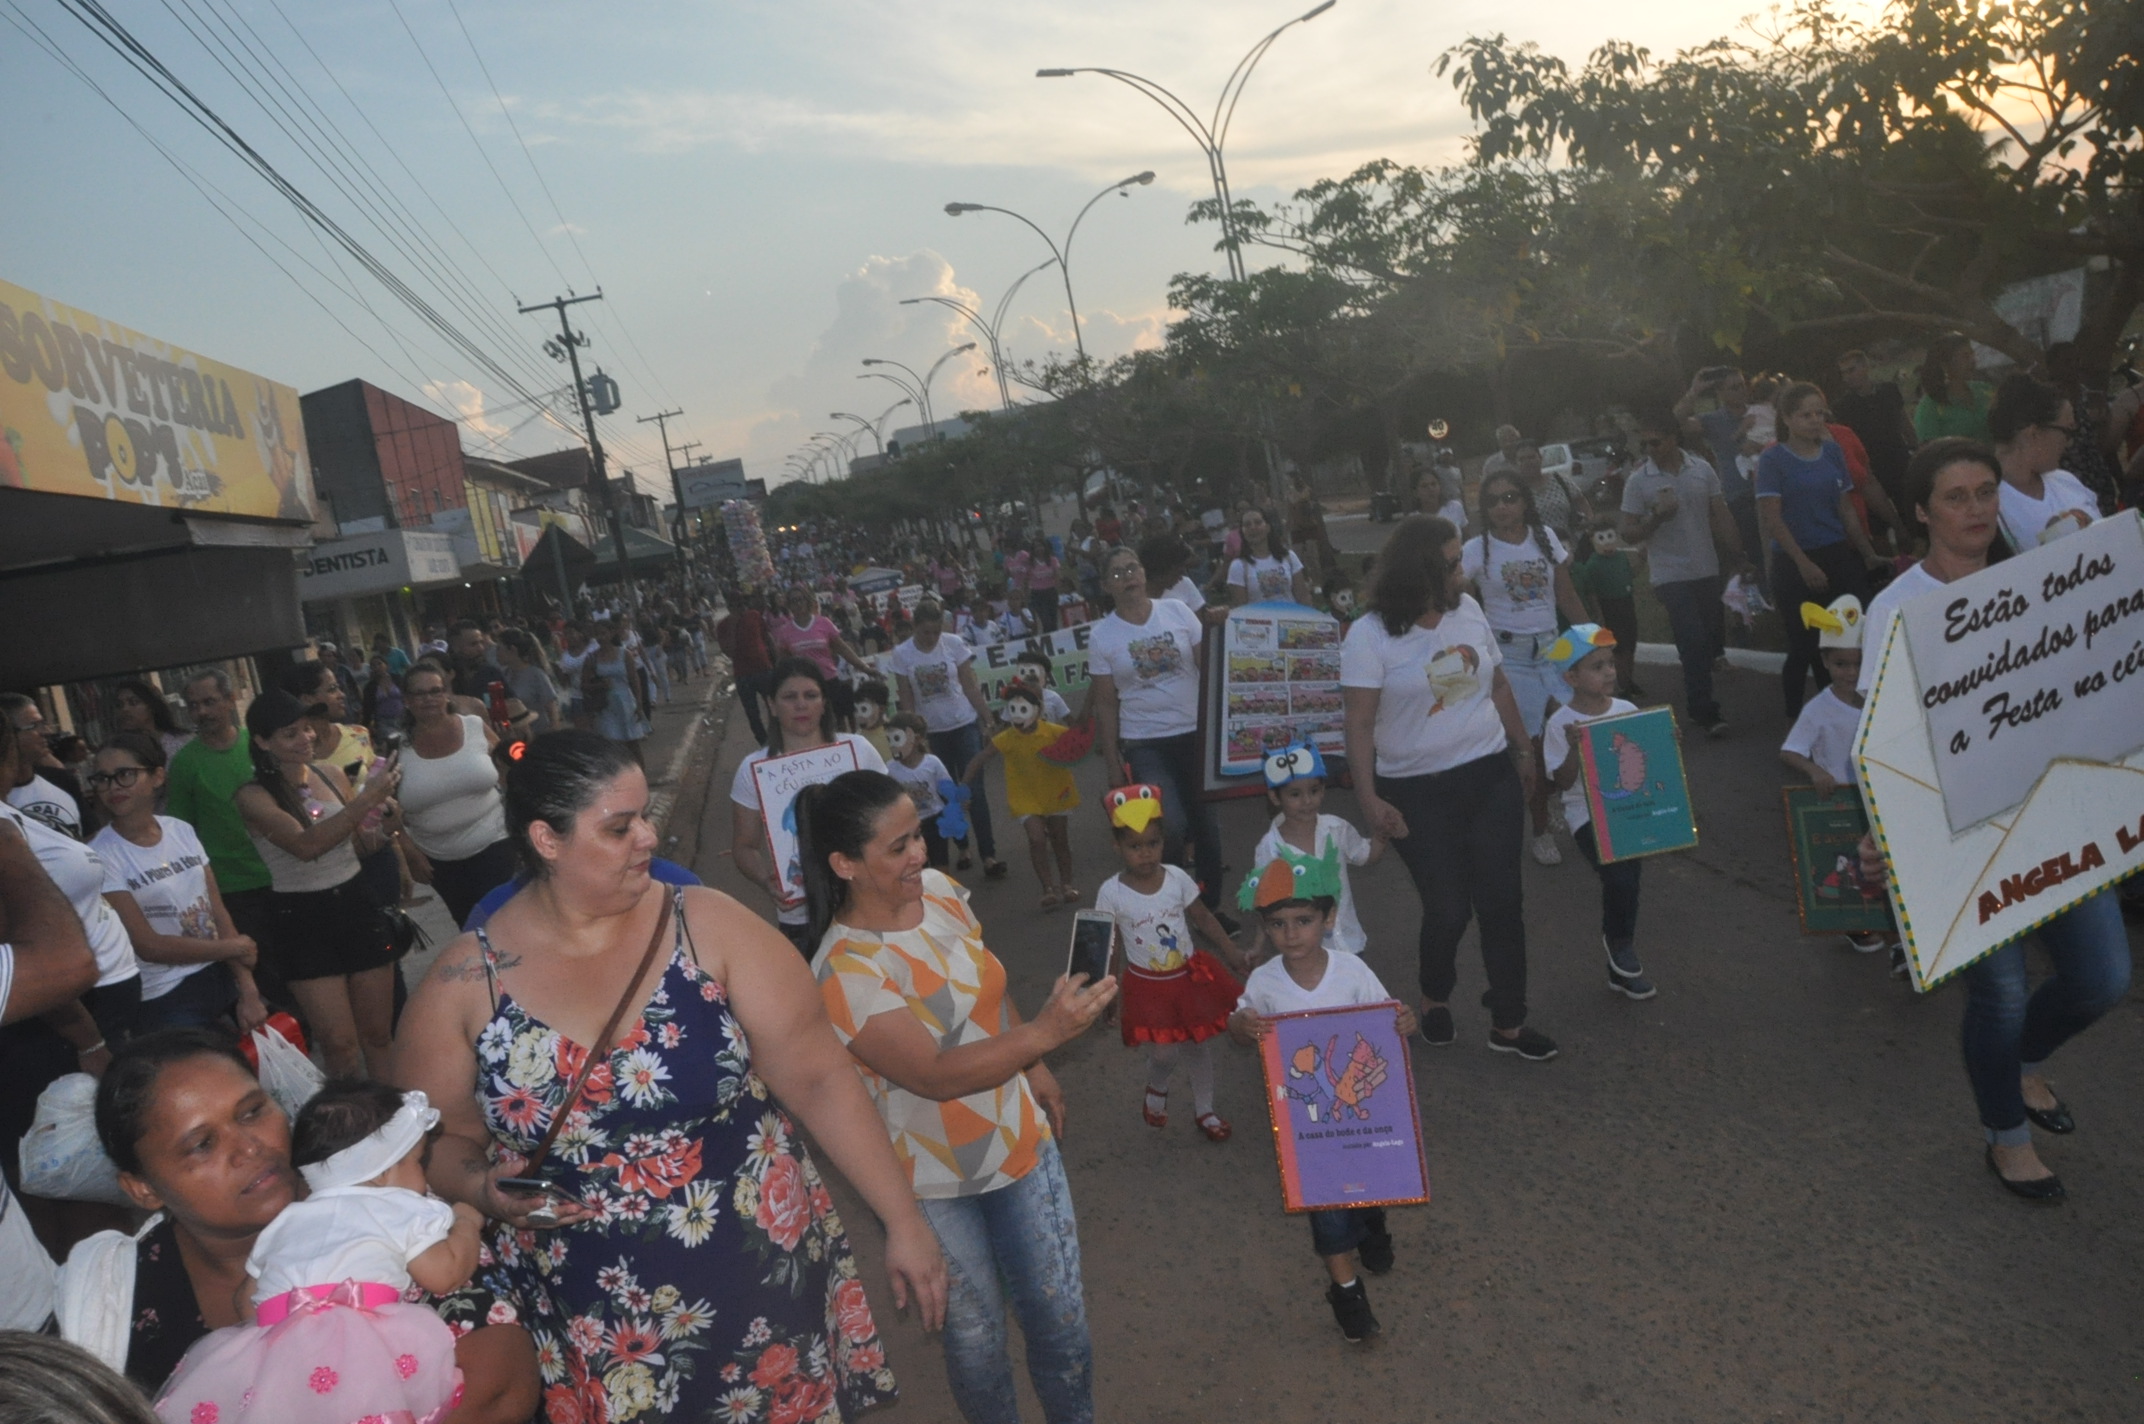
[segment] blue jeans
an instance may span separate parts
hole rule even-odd
[[[205,1028],[223,1024],[238,1000],[236,983],[226,963],[212,963],[182,980],[168,992],[156,998],[143,1000],[139,1008],[136,1031],[143,1034],[169,1028]]]
[[[1712,613],[1719,605],[1723,585],[1717,576],[1657,584],[1653,591],[1666,609],[1684,678],[1687,714],[1693,723],[1706,727],[1720,719],[1720,709],[1713,690],[1713,660],[1723,649],[1715,633]]]
[[[2116,892],[2109,888],[2043,925],[2037,933],[2053,961],[2055,973],[2029,994],[2024,941],[2013,942],[1963,971],[1968,995],[1961,1035],[1966,1067],[1989,1142],[2014,1146],[2031,1140],[2019,1079],[2036,1071],[2054,1051],[2123,1000],[2131,978],[2131,956]]]
[[[1093,1356],[1085,1308],[1076,1224],[1069,1187],[1055,1142],[1043,1144],[1035,1168],[1010,1186],[976,1196],[921,1200],[918,1205],[940,1241],[948,1267],[948,1305],[943,1339],[948,1377],[956,1403],[968,1424],[1016,1424],[1018,1414],[1006,1328],[1007,1299],[1018,1316],[1025,1342],[1028,1370],[1048,1424],[1091,1424]]]
[[[957,782],[963,778],[970,763],[983,746],[980,720],[945,732],[932,731],[928,735],[930,751],[944,763],[951,778]],[[968,817],[979,853],[985,861],[997,859],[988,798],[987,772],[977,780],[968,805]]]
[[[1388,1227],[1384,1209],[1357,1207],[1308,1212],[1314,1252],[1322,1258],[1345,1255],[1359,1248],[1368,1237],[1385,1233]]]
[[[1210,910],[1220,905],[1224,861],[1219,829],[1211,808],[1200,796],[1200,736],[1196,731],[1165,738],[1125,743],[1125,756],[1137,781],[1154,785],[1161,791],[1166,859],[1181,865],[1187,834],[1191,841],[1196,875],[1201,885],[1201,900]]]

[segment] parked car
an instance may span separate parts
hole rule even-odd
[[[1620,440],[1612,438],[1590,438],[1571,442],[1543,445],[1541,451],[1545,472],[1565,479],[1598,507],[1613,508],[1620,498],[1621,473],[1626,462]]]

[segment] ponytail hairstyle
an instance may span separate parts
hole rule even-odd
[[[1482,480],[1477,492],[1478,504],[1477,516],[1482,526],[1481,539],[1484,578],[1489,566],[1489,524],[1490,494],[1493,484],[1508,484],[1520,494],[1524,522],[1544,560],[1553,567],[1555,562],[1553,549],[1540,516],[1532,491],[1525,481],[1510,471],[1500,470]]]
[[[883,772],[860,769],[841,774],[827,783],[807,785],[799,790],[793,806],[808,913],[808,943],[816,946],[848,900],[848,883],[831,869],[830,855],[837,852],[860,860],[885,810],[908,797],[901,784]]]
[[[1997,445],[2008,445],[2033,427],[2057,427],[2063,407],[2070,404],[2068,397],[2057,387],[2022,372],[2012,372],[2000,385],[1989,412],[1988,423],[1990,437]]]
[[[540,820],[561,837],[571,836],[578,814],[594,803],[604,787],[638,762],[626,746],[592,732],[568,728],[545,733],[526,743],[522,757],[508,763],[502,800],[507,830],[524,871],[534,880],[548,877],[551,867],[534,849],[529,829]]]
[[[311,824],[305,798],[282,772],[273,754],[265,744],[268,738],[289,725],[303,720],[306,710],[294,696],[278,688],[270,688],[254,698],[245,715],[245,724],[249,734],[248,748],[256,782],[267,790],[277,805],[304,826]]]

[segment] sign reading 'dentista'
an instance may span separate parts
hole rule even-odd
[[[2144,522],[2124,513],[1995,566],[1970,581],[1970,595],[1946,587],[1905,602],[1899,613],[1918,680],[1946,813],[1953,834],[2020,805],[2056,757],[2114,763],[2144,744]]]

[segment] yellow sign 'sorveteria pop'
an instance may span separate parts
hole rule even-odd
[[[315,499],[297,391],[170,345],[0,280],[0,486],[210,513],[311,521]]]

